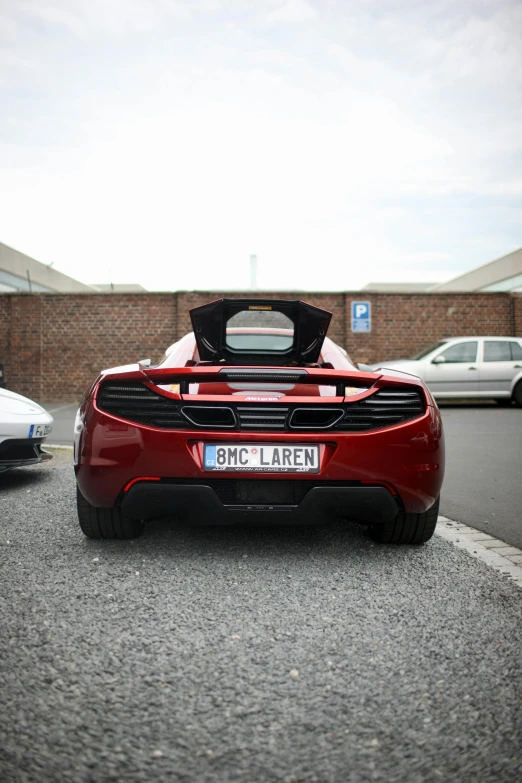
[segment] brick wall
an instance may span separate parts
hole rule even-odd
[[[250,293],[181,292],[175,293],[113,294],[0,294],[0,360],[3,364],[8,388],[41,401],[76,401],[100,369],[133,362],[148,357],[157,362],[166,347],[190,330],[189,308],[223,297],[249,297]],[[397,294],[256,292],[256,298],[302,298],[333,313],[329,335],[346,348],[354,361],[369,362],[412,355],[422,347],[443,337],[478,334],[522,336],[522,295],[501,293],[467,294]],[[372,330],[370,334],[352,333],[350,327],[351,300],[355,300],[370,300],[372,304]]]
[[[42,300],[39,295],[13,296],[1,295],[0,300],[0,360],[4,365],[4,375],[9,389],[38,399],[42,397]]]
[[[518,294],[513,294],[511,298],[512,322],[512,333],[518,336],[522,335],[522,293]]]
[[[154,361],[159,360],[165,348],[176,340],[174,300],[172,294],[158,294],[84,295],[57,295],[43,295],[43,335],[42,339],[43,373],[41,384],[41,400],[76,399],[100,369],[135,362],[139,359],[150,358]]]
[[[0,366],[4,363],[7,357],[10,343],[10,325],[11,299],[6,296],[0,296]]]
[[[59,294],[7,295],[0,295],[0,359],[3,363],[8,388],[39,400],[78,400],[87,386],[101,369],[128,363],[150,357],[154,361],[159,360],[165,348],[176,339],[175,300],[172,294],[132,294],[110,295]]]

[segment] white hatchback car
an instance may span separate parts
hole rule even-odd
[[[395,360],[371,365],[372,369],[386,368],[395,369],[421,377],[428,386],[434,397],[439,399],[462,398],[492,398],[503,404],[510,404],[513,400],[518,407],[522,407],[522,339],[513,337],[462,337],[442,340],[419,353],[410,359]]]
[[[10,468],[34,464],[51,459],[52,455],[42,450],[42,443],[52,430],[53,418],[45,409],[28,398],[0,387],[0,473]]]

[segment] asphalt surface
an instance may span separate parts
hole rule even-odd
[[[54,417],[53,428],[51,435],[48,439],[49,443],[65,445],[72,445],[73,441],[73,431],[75,416],[80,403],[62,403],[44,402],[40,403]]]
[[[95,542],[82,537],[75,518],[74,483],[70,453],[46,464],[0,475],[2,573],[0,579],[0,781],[7,783],[138,781],[289,783],[366,781],[514,783],[522,778],[522,633],[521,590],[502,576],[437,536],[422,547],[376,546],[366,536],[363,528],[335,522],[325,528],[192,528],[166,521],[149,524],[143,537],[135,542]]]
[[[467,524],[522,549],[522,410],[514,407],[502,408],[492,402],[441,404],[447,447],[445,480],[442,493],[440,514]],[[50,443],[72,444],[72,431],[77,404],[43,403],[55,418],[52,434],[49,439]]]
[[[469,405],[443,403],[441,407],[446,441],[446,471],[441,498],[440,513],[448,518],[458,520],[522,549],[522,410],[514,407],[500,407],[494,403]]]

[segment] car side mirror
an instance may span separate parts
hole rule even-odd
[[[147,359],[139,360],[138,364],[142,365],[143,366],[150,367],[152,362],[152,359],[150,358],[145,358]]]
[[[441,364],[446,362],[444,355],[437,355],[432,361],[433,364]]]

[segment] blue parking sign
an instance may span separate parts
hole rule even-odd
[[[351,301],[351,321],[352,325],[351,328],[352,332],[371,332],[371,303],[368,301]]]

